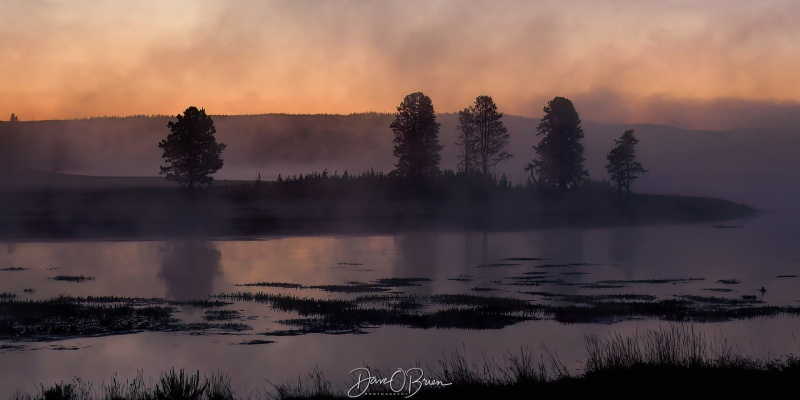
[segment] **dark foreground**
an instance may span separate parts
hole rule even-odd
[[[449,174],[432,181],[413,184],[380,174],[365,174],[359,177],[347,178],[315,175],[278,182],[222,182],[213,187],[190,191],[169,186],[147,186],[108,182],[101,185],[83,180],[71,185],[63,184],[0,186],[0,237],[17,240],[32,239],[114,239],[186,236],[222,237],[264,235],[375,233],[422,229],[519,230],[559,227],[597,227],[633,225],[714,222],[753,216],[757,212],[753,208],[721,199],[643,194],[620,195],[613,189],[601,183],[591,183],[580,189],[564,193],[543,193],[531,186],[515,186],[485,178]]]
[[[389,395],[418,398],[572,398],[580,397],[645,398],[796,398],[800,393],[797,382],[800,377],[800,361],[792,356],[775,359],[756,359],[735,354],[731,348],[709,348],[703,336],[684,326],[673,326],[628,337],[619,336],[603,339],[593,336],[586,336],[586,359],[582,371],[570,372],[547,348],[541,359],[526,351],[505,356],[502,363],[484,361],[482,366],[469,361],[457,353],[443,360],[434,368],[420,367],[429,374],[426,385],[409,383],[397,377],[392,390],[376,380],[392,377],[393,371],[383,372],[374,370],[369,374],[377,378],[372,384],[360,383],[356,377],[351,382],[335,383],[326,379],[322,371],[316,370],[293,382],[281,383],[250,393],[238,393],[231,387],[231,378],[223,375],[204,375],[173,370],[163,373],[153,386],[147,385],[142,375],[123,382],[115,378],[110,383],[95,387],[84,381],[63,382],[42,388],[38,394],[16,394],[14,400],[33,399],[256,399],[266,398],[287,399],[323,399],[383,396]]]

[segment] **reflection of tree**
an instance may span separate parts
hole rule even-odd
[[[540,247],[544,257],[552,260],[557,263],[575,263],[584,261],[584,231],[580,229],[552,229],[554,230],[545,231],[539,234],[541,244]]]
[[[613,231],[610,251],[612,261],[624,269],[626,279],[633,279],[636,265],[636,255],[634,251],[635,249],[633,245],[633,231],[629,228],[620,228]]]
[[[468,275],[474,272],[473,270],[476,266],[490,263],[494,261],[489,259],[489,255],[488,236],[487,232],[465,231],[464,242],[464,266],[463,273]]]
[[[420,231],[416,232],[412,231],[399,234],[395,237],[395,242],[397,250],[394,268],[392,272],[394,277],[421,277],[434,278],[437,272],[439,251],[439,242],[437,233]],[[419,288],[419,293],[425,294],[429,294],[433,286],[428,283]]]
[[[220,263],[221,254],[210,242],[197,240],[187,240],[189,241],[167,242],[162,255],[162,262],[161,269],[158,275],[167,285],[167,297],[177,300],[187,300],[204,299],[213,292],[213,279],[222,274]]]

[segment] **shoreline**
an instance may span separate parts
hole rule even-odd
[[[531,189],[510,188],[479,194],[448,191],[431,194],[398,194],[394,188],[364,192],[341,190],[317,193],[282,193],[264,185],[234,185],[208,188],[190,194],[177,188],[46,189],[4,190],[0,199],[0,238],[6,240],[153,240],[177,238],[243,238],[349,234],[357,235],[384,234],[423,230],[517,231],[565,228],[599,228],[629,226],[717,223],[753,218],[766,213],[752,207],[722,199],[708,197],[640,194],[621,196],[606,190],[577,191],[556,197],[541,196]]]

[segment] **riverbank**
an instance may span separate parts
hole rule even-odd
[[[229,182],[212,187],[189,191],[175,187],[110,185],[95,187],[78,186],[10,187],[0,189],[0,237],[13,240],[86,239],[131,239],[173,237],[229,237],[306,234],[375,233],[436,229],[465,229],[490,231],[544,229],[558,227],[578,227],[582,228],[660,224],[710,223],[756,216],[758,211],[749,206],[715,198],[639,194],[621,195],[599,182],[567,193],[545,194],[532,187],[506,186],[451,176],[420,186],[408,186],[404,182],[383,176],[367,176],[356,178],[323,178],[318,175],[310,178],[273,182]]]

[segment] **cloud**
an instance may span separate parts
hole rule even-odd
[[[431,96],[438,112],[453,112],[468,106],[478,94],[489,94],[506,113],[538,117],[545,102],[557,95],[583,100],[586,118],[610,121],[639,122],[646,116],[660,122],[681,114],[682,104],[718,104],[721,111],[733,103],[755,101],[782,109],[800,100],[797,76],[800,5],[791,1],[700,3],[620,1],[535,2],[519,1],[362,1],[320,2],[298,1],[243,2],[190,1],[121,3],[67,2],[12,2],[0,5],[0,54],[7,62],[0,66],[0,115],[15,112],[24,119],[70,118],[101,115],[176,114],[192,103],[216,114],[286,113],[342,113],[393,110],[406,94],[420,90]],[[719,115],[705,126],[727,126],[728,115]]]

